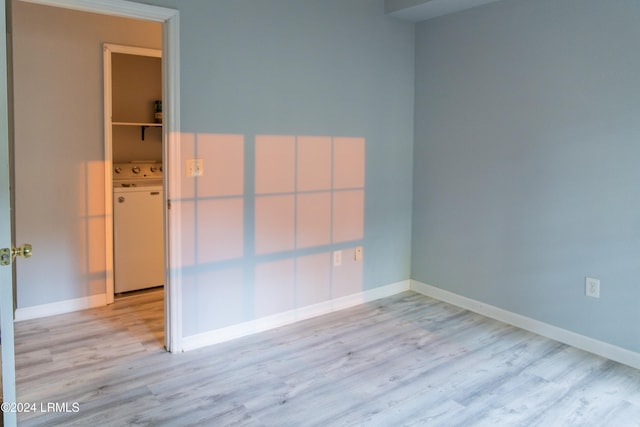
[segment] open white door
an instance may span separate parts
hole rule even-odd
[[[0,0],[0,141],[0,248],[8,249],[8,254],[6,250],[0,256],[0,299],[0,321],[2,368],[2,385],[3,403],[9,403],[16,402],[15,369],[14,334],[13,315],[14,315],[13,278],[11,263],[12,254],[11,229],[10,180],[10,173],[8,110],[6,28],[6,7],[5,0]],[[4,426],[16,426],[17,413],[5,410],[6,405],[2,405]]]

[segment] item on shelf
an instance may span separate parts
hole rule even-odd
[[[162,123],[162,101],[157,99],[154,103],[154,114],[155,122],[158,123]]]

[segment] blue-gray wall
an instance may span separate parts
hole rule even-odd
[[[358,290],[366,290],[408,279],[410,268],[414,79],[414,25],[384,16],[384,0],[269,0],[203,0],[199,1],[155,0],[148,3],[180,10],[181,100],[181,129],[188,139],[192,135],[236,134],[244,136],[244,256],[225,263],[197,262],[184,266],[184,332],[187,336],[259,317],[255,310],[254,277],[257,265],[265,261],[302,256],[315,251],[294,251],[266,257],[256,256],[254,249],[255,202],[254,187],[255,135],[273,135],[357,137],[366,139],[364,237],[352,244],[330,245],[316,250],[322,252],[358,245],[364,245],[363,277]],[[212,283],[217,271],[226,269],[236,279],[234,283]],[[193,252],[194,239],[202,239],[202,234],[196,229],[193,236],[184,236],[182,251]],[[231,286],[238,286],[237,280],[244,281],[241,298],[225,300]],[[199,251],[215,250],[225,242],[211,241],[197,247]],[[293,296],[274,287],[272,298],[289,300]]]
[[[507,0],[419,24],[416,28],[416,83],[412,278],[452,292],[635,351],[640,351],[640,102],[640,2],[628,0]],[[601,279],[601,299],[584,297],[585,275]]]

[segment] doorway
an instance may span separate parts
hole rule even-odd
[[[112,191],[105,192],[105,206],[113,206],[113,215],[106,218],[107,290],[107,303],[114,303],[114,296],[124,297],[133,295],[136,291],[162,287],[165,282],[164,232],[163,173],[162,126],[162,50],[106,43],[104,47],[104,100],[105,182],[113,182]],[[108,260],[113,253],[112,263]]]
[[[170,9],[129,2],[125,3],[116,1],[90,2],[82,0],[17,0],[17,3],[35,3],[39,5],[54,6],[58,10],[72,10],[114,17],[133,18],[149,22],[161,23],[162,30],[162,51],[167,60],[163,62],[163,71],[164,121],[162,131],[162,150],[165,161],[164,169],[167,177],[171,175],[171,146],[177,143],[179,136],[178,69],[178,12]],[[85,157],[77,162],[80,166],[67,173],[86,180],[84,184],[78,178],[78,188],[70,189],[83,195],[82,206],[84,210],[83,225],[78,233],[90,234],[101,228],[103,237],[106,233],[104,229],[113,211],[106,205],[103,212],[95,207],[102,204],[97,203],[90,189],[102,185],[106,194],[111,192],[111,182],[104,179],[105,160]],[[77,257],[87,253],[80,263],[86,268],[88,280],[86,293],[90,296],[85,298],[76,298],[72,295],[67,305],[68,311],[91,307],[74,305],[77,301],[94,306],[98,306],[105,302],[109,294],[104,279],[105,270],[101,271],[95,265],[109,265],[99,256],[108,257],[108,251],[98,250],[89,242],[85,247],[79,248],[74,252],[70,243],[66,249],[60,239],[50,238],[58,248],[58,253],[67,253],[68,265],[54,263],[45,270],[63,272],[65,268],[70,270],[77,261]],[[178,273],[171,270],[171,235],[167,233],[166,245],[165,318],[165,347],[170,351],[180,351],[180,322],[178,298],[180,294],[180,278]],[[32,153],[33,158],[50,157],[47,153],[55,151],[55,142],[52,138],[44,139],[40,138],[37,143],[43,148]],[[29,308],[33,306],[43,307],[53,305],[39,302],[48,296],[29,290],[29,297],[34,299],[23,304]],[[58,97],[58,109],[52,108],[50,113],[59,116],[61,124],[70,117],[65,112],[65,97]],[[168,224],[176,219],[166,214],[164,224],[164,230],[177,230]],[[56,199],[47,193],[41,203],[54,206]],[[39,252],[45,257],[50,253],[49,248],[42,247]],[[16,146],[20,145],[21,137],[16,134]],[[78,147],[86,140],[79,137]],[[64,197],[65,190],[61,189],[59,197]],[[22,290],[18,277],[18,293]],[[49,70],[51,75],[55,76],[54,70]],[[62,147],[57,150],[69,152]],[[63,78],[74,78],[69,76],[59,76]],[[165,201],[170,197],[167,191]],[[78,154],[71,152],[72,156]]]

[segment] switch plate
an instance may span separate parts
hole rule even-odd
[[[341,266],[342,262],[342,251],[340,250],[338,250],[333,252],[333,264],[335,267],[340,266]]]
[[[195,158],[197,159],[188,159],[187,162],[187,176],[192,177],[203,176],[204,172],[203,165],[203,159],[199,158]]]
[[[354,260],[357,261],[361,261],[363,256],[363,250],[362,246],[359,246],[355,248],[354,253]]]
[[[586,277],[585,280],[585,295],[589,297],[598,298],[600,297],[600,280],[594,278]]]

